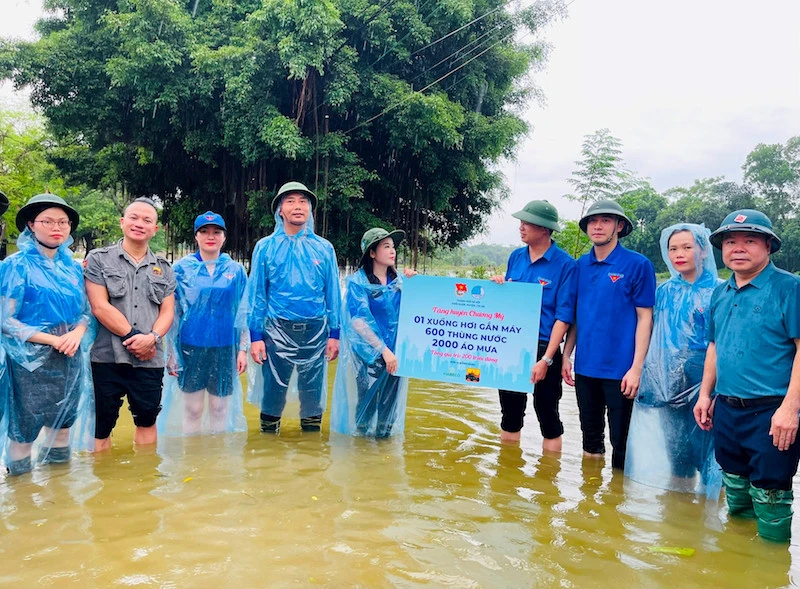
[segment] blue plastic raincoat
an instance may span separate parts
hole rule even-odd
[[[94,401],[89,352],[94,335],[94,323],[85,291],[82,267],[72,258],[71,237],[59,247],[53,259],[44,255],[30,229],[26,228],[17,241],[19,251],[0,263],[0,292],[2,296],[2,345],[8,360],[10,379],[8,410],[7,444],[3,443],[5,463],[15,459],[14,442],[21,444],[34,443],[34,460],[47,461],[55,445],[55,435],[60,429],[70,428],[69,447],[59,447],[60,461],[68,460],[70,450],[92,450],[94,443]],[[49,345],[28,342],[38,332],[59,336],[67,333],[80,325],[88,326],[77,351],[71,359]]]
[[[635,400],[627,445],[625,474],[634,481],[664,489],[694,492],[717,500],[721,486],[721,472],[715,460],[711,432],[705,432],[698,427],[693,416],[693,408],[698,396],[707,346],[706,328],[712,292],[719,282],[712,248],[708,238],[710,231],[701,225],[681,223],[664,229],[661,235],[661,251],[672,277],[657,288],[652,336],[643,369],[639,392]],[[687,282],[670,263],[668,249],[670,236],[679,231],[689,231],[694,238],[694,260],[698,275],[693,283]]]
[[[386,348],[395,352],[403,277],[398,276],[386,285],[370,284],[363,268],[347,279],[344,307],[344,318],[340,356],[335,380],[331,412],[331,430],[344,434],[383,437],[403,433],[409,379],[389,375],[382,354]]]
[[[332,243],[314,233],[313,215],[309,217],[303,229],[296,235],[287,235],[278,209],[275,214],[275,230],[256,244],[252,257],[248,288],[249,326],[252,342],[264,340],[268,355],[261,367],[250,359],[248,367],[248,401],[260,408],[262,415],[278,417],[282,415],[287,399],[300,402],[300,419],[321,416],[327,403],[327,365],[325,355],[328,338],[339,338],[341,305],[338,266]]]
[[[178,261],[173,267],[177,284],[175,295],[175,320],[167,336],[168,360],[165,375],[161,411],[157,419],[158,433],[167,436],[180,436],[189,434],[246,431],[247,427],[243,411],[243,394],[237,368],[237,353],[249,349],[249,339],[245,291],[247,279],[244,267],[223,253],[217,260],[204,262],[198,254],[191,254]],[[187,406],[187,393],[200,393],[203,400],[195,399]],[[169,371],[177,371],[178,377],[170,375]]]

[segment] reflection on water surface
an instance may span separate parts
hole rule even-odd
[[[790,549],[765,543],[756,537],[754,522],[728,522],[720,505],[686,495],[662,492],[631,483],[596,461],[582,462],[574,393],[566,389],[562,406],[566,430],[563,457],[542,456],[538,426],[529,422],[519,447],[499,445],[497,392],[412,380],[405,439],[374,440],[299,433],[299,423],[288,420],[280,437],[251,434],[163,440],[157,451],[132,451],[130,417],[124,415],[111,454],[77,458],[69,468],[47,466],[17,480],[0,480],[0,517],[2,524],[0,587],[212,587],[634,587],[675,589],[685,587],[789,587],[800,562],[800,525],[795,525],[795,544]],[[693,548],[693,557],[651,551],[654,547]],[[257,413],[248,406],[249,426],[257,430]]]

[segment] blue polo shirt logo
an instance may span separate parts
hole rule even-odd
[[[549,286],[552,282],[552,281],[545,278],[539,277],[537,279],[539,284],[543,287]]]
[[[233,273],[227,273],[223,275],[223,276],[229,280],[232,280],[235,276],[235,274]]]
[[[609,273],[608,275],[612,282],[613,283],[615,283],[624,277],[624,274],[614,273]]]

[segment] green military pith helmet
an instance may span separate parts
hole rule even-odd
[[[282,198],[282,197],[290,193],[300,193],[304,195],[309,199],[312,211],[315,209],[318,201],[317,196],[302,183],[294,181],[283,184],[272,201],[271,207],[273,214],[277,209]]]
[[[724,234],[732,232],[749,232],[756,233],[768,236],[771,240],[770,253],[775,253],[780,249],[782,241],[774,232],[772,223],[768,216],[761,212],[753,209],[741,209],[733,212],[726,216],[719,228],[710,235],[709,239],[714,247],[721,249]]]
[[[619,232],[618,237],[621,238],[630,234],[633,229],[633,225],[631,221],[627,216],[619,203],[609,199],[603,199],[597,201],[591,205],[584,215],[579,221],[579,227],[585,233],[587,232],[588,218],[597,215],[613,215],[618,217],[624,224],[623,229]]]
[[[394,242],[395,248],[398,248],[405,237],[405,232],[401,230],[395,230],[391,232],[377,226],[366,231],[362,237],[360,244],[362,255],[360,266],[363,266],[369,255],[369,251],[372,246],[387,238],[391,238]]]
[[[528,202],[522,210],[512,214],[513,217],[534,225],[550,229],[556,232],[560,230],[558,215],[556,208],[546,200],[535,200]]]
[[[71,231],[75,231],[78,226],[80,218],[79,214],[74,208],[67,204],[64,199],[54,194],[46,193],[34,196],[19,210],[16,216],[16,226],[21,233],[24,230],[28,222],[34,220],[39,213],[48,208],[55,207],[63,209],[71,222]]]

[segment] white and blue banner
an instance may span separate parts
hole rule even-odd
[[[399,361],[398,375],[416,378],[497,388],[532,394],[531,371],[536,360],[542,289],[540,284],[508,282],[500,285],[487,280],[481,280],[417,275],[404,281],[401,303],[396,351]]]

